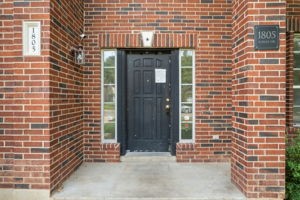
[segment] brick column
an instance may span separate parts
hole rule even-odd
[[[14,156],[14,168],[13,173],[14,188],[17,189],[39,189],[48,194],[50,186],[49,180],[50,170],[50,162],[49,158],[50,154],[49,115],[50,111],[49,106],[49,48],[48,48],[50,40],[48,37],[50,30],[49,24],[50,16],[48,11],[50,4],[50,0],[36,1],[19,1],[13,0],[13,27],[14,39],[12,44],[14,52],[13,57],[5,59],[9,62],[13,63],[12,67],[13,71],[8,75],[12,78],[6,82],[7,88],[13,92],[10,98],[14,105],[10,107],[7,111],[11,114],[11,118],[7,118],[5,123],[13,125],[9,132],[14,136],[14,146],[13,150]],[[40,21],[41,25],[41,56],[23,56],[22,45],[22,25],[24,21],[31,21],[33,20]],[[24,195],[24,199],[28,198]]]
[[[286,107],[287,111],[286,112],[286,116],[287,134],[288,134],[290,138],[296,136],[295,131],[298,128],[293,127],[293,111],[294,95],[294,91],[293,87],[294,81],[294,32],[288,32],[287,35],[287,53],[286,57],[287,67],[286,71],[287,75],[286,76],[287,80],[286,95]]]
[[[286,84],[286,38],[285,29],[286,25],[285,20],[286,5],[284,0],[275,0],[271,2],[267,0],[233,0],[233,93],[233,134],[232,141],[233,145],[232,154],[232,180],[248,198],[257,198],[280,199],[284,199],[285,173],[285,105],[286,94],[285,90]],[[280,46],[279,50],[254,50],[254,25],[280,25]]]
[[[14,63],[8,58],[14,56],[13,41],[14,43],[14,36],[13,29],[14,31],[13,10],[13,2],[11,1],[5,0],[0,2],[0,15],[1,19],[0,24],[0,188],[14,188],[13,167],[14,157],[13,150],[14,144],[13,125],[12,123],[6,123],[12,118],[12,114],[10,111],[11,107],[13,107],[14,103],[12,99],[14,91],[14,89],[7,86],[10,80],[13,73]]]

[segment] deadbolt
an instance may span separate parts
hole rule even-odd
[[[170,102],[170,99],[168,98],[166,98],[166,102]]]

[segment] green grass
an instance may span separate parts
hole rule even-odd
[[[111,104],[105,103],[104,106],[104,110],[114,110],[115,108],[115,104]]]
[[[104,126],[104,138],[107,139],[114,139],[115,137],[115,124],[113,123],[105,123]]]
[[[182,124],[181,131],[181,139],[192,139],[192,134],[193,130],[192,132],[192,126],[193,128],[192,124],[188,124],[190,125],[187,127],[185,127],[185,124]]]

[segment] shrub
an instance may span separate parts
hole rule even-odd
[[[291,144],[287,147],[286,152],[286,199],[289,200],[300,200],[300,136],[299,136],[293,140]]]

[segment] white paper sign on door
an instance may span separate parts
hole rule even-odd
[[[155,69],[155,83],[166,83],[166,69]]]

